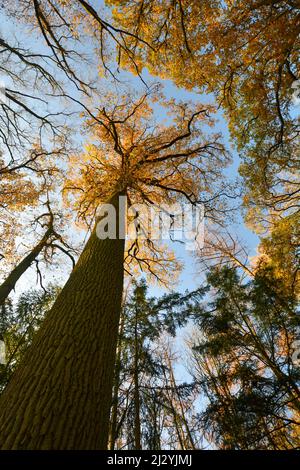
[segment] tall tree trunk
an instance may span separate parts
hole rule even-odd
[[[123,283],[124,239],[98,239],[95,228],[76,266],[54,305],[47,315],[31,346],[0,399],[0,449],[105,449],[107,445],[113,377]],[[119,198],[116,194],[110,201],[119,212]],[[117,217],[117,233],[119,228],[119,221]]]
[[[53,232],[51,228],[49,228],[43,237],[40,241],[23,260],[21,260],[19,264],[14,268],[6,279],[0,286],[0,305],[2,305],[5,301],[13,289],[14,289],[17,282],[20,278],[26,271],[31,265],[38,256],[42,250],[47,244],[49,239]]]

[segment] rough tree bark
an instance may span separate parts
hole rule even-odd
[[[47,315],[31,346],[0,399],[0,449],[105,449],[107,444],[113,376],[123,284],[124,238],[99,240],[94,230],[76,266],[54,305]],[[116,194],[111,200],[118,212],[119,206],[119,198]]]

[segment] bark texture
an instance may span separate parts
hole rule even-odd
[[[105,449],[107,444],[113,375],[120,313],[123,281],[124,239],[110,240],[100,240],[94,230],[76,266],[54,305],[47,315],[31,346],[0,399],[0,449]],[[119,199],[116,195],[111,201],[118,211]]]

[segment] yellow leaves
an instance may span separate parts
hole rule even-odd
[[[178,7],[178,2],[151,0],[122,1],[110,0],[108,5],[115,5],[113,15],[117,25],[121,26],[137,35],[149,43],[152,48],[135,38],[129,43],[140,68],[146,66],[152,74],[165,78],[171,78],[178,86],[203,91],[214,92],[219,103],[226,109],[231,135],[242,152],[250,156],[258,164],[270,151],[270,158],[265,170],[266,174],[261,171],[257,176],[260,181],[260,189],[265,188],[265,194],[256,199],[257,203],[264,201],[267,206],[270,202],[268,198],[279,189],[278,181],[273,181],[274,163],[281,166],[274,168],[278,171],[285,171],[287,157],[292,166],[297,164],[296,152],[283,152],[282,161],[279,160],[281,145],[290,141],[291,136],[296,136],[297,128],[292,126],[288,114],[288,109],[291,98],[291,83],[299,68],[299,22],[296,10],[283,1],[274,8],[272,2],[245,2],[244,0],[223,2],[193,0],[188,2],[182,2],[183,12]],[[292,185],[281,188],[286,195],[292,191]],[[133,68],[127,56],[123,65]],[[190,44],[191,52],[186,49]]]
[[[38,196],[39,192],[33,183],[21,175],[9,174],[0,178],[0,206],[7,209],[12,211],[17,210],[22,210],[26,205],[30,204],[34,204]]]
[[[299,282],[299,261],[297,252],[300,238],[300,223],[298,214],[283,218],[273,217],[272,224],[269,235],[261,238],[259,249],[259,256],[255,259],[256,269],[259,270],[272,269],[272,275],[278,282],[278,288],[284,289],[286,294],[291,293],[298,295],[300,287]]]
[[[15,247],[15,240],[22,226],[20,220],[22,216],[22,212],[27,205],[33,207],[37,204],[39,193],[40,195],[39,187],[35,185],[21,174],[9,174],[0,175],[0,255],[0,259],[5,258],[5,269],[8,269],[17,262],[18,258]],[[4,267],[2,265],[0,269],[2,271]],[[1,161],[0,163],[0,170],[1,168]]]

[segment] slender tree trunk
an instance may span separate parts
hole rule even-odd
[[[136,451],[141,449],[141,433],[140,410],[140,401],[139,378],[139,349],[138,326],[138,313],[136,310],[135,323],[135,327],[134,350],[134,427],[135,447]]]
[[[46,245],[52,233],[52,229],[48,229],[44,236],[41,240],[31,251],[11,272],[4,282],[0,286],[0,305],[2,305],[5,301],[13,289],[14,289],[17,282],[20,278],[26,271],[31,265],[38,256],[42,250]]]
[[[158,426],[158,421],[159,417],[157,415],[157,404],[154,399],[153,402],[153,410],[154,408],[153,415],[154,428],[153,435],[153,450],[161,450],[161,444],[160,440],[161,436],[161,433]]]
[[[109,449],[114,450],[117,437],[117,429],[118,407],[118,402],[120,382],[121,360],[122,344],[122,340],[124,325],[125,317],[122,313],[121,318],[118,339],[117,355],[116,359],[114,379],[113,390],[113,394],[111,414],[110,429],[110,438]]]
[[[174,424],[177,437],[179,446],[181,450],[185,450],[184,442],[182,438],[182,427],[179,420],[177,411],[174,405],[172,391],[169,394],[167,390],[166,394],[169,402],[167,407],[171,412],[173,416]],[[163,371],[165,382],[167,386],[169,382],[169,380],[165,371]]]
[[[65,286],[47,315],[31,346],[0,399],[0,449],[105,449],[107,445],[113,377],[123,283],[124,239],[99,239],[94,230],[77,264]],[[117,194],[109,201],[119,211],[119,199]]]
[[[171,382],[173,388],[177,396],[177,398],[179,405],[181,413],[181,418],[183,423],[186,430],[186,435],[184,432],[185,438],[185,442],[189,444],[185,446],[186,450],[190,449],[194,450],[196,449],[194,441],[187,421],[185,416],[185,412],[179,392],[177,386],[174,374],[173,367],[169,356],[168,359],[168,366],[170,370],[170,374]]]

